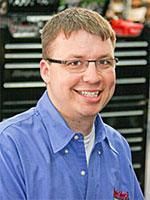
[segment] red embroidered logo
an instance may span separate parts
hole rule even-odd
[[[126,192],[118,191],[114,190],[114,200],[129,200],[128,192]]]

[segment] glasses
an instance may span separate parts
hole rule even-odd
[[[54,63],[61,64],[65,65],[67,70],[71,72],[78,73],[80,73],[86,71],[86,70],[89,65],[89,63],[94,62],[98,72],[103,71],[108,69],[113,68],[117,65],[115,64],[118,63],[118,58],[108,58],[96,60],[58,60],[50,58],[46,58],[46,60],[50,63]]]

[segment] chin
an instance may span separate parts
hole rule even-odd
[[[88,111],[87,113],[87,109],[85,112],[82,112],[82,116],[89,117],[95,117],[99,112],[99,110],[95,111],[91,110],[93,111]]]

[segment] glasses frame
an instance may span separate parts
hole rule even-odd
[[[50,63],[55,63],[59,64],[70,65],[68,64],[72,62],[76,62],[80,61],[83,62],[84,66],[88,67],[89,65],[89,63],[94,62],[97,69],[98,69],[98,62],[103,61],[114,61],[115,65],[114,63],[114,67],[112,64],[111,68],[112,67],[116,68],[115,67],[119,60],[117,60],[119,59],[115,57],[113,58],[105,58],[97,60],[79,60],[81,59],[75,60],[76,59],[72,60],[62,60],[50,58],[46,58],[45,60],[46,60]],[[86,69],[79,71],[79,73],[82,72],[84,72]],[[109,66],[108,68],[110,68]],[[71,72],[71,69],[70,70]]]

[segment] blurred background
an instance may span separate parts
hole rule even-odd
[[[117,129],[127,140],[131,148],[133,160],[133,165],[142,189],[147,200],[150,199],[150,129],[149,82],[150,54],[150,0],[63,0],[0,0],[0,121],[4,120],[29,108],[35,105],[45,89],[44,83],[42,81],[39,72],[39,62],[42,56],[41,51],[40,31],[47,20],[54,14],[69,7],[77,6],[89,8],[96,11],[105,17],[109,21],[116,33],[117,37],[115,56],[119,58],[119,62],[116,69],[117,79],[117,84],[115,93],[112,99],[107,106],[101,113],[105,122]]]

